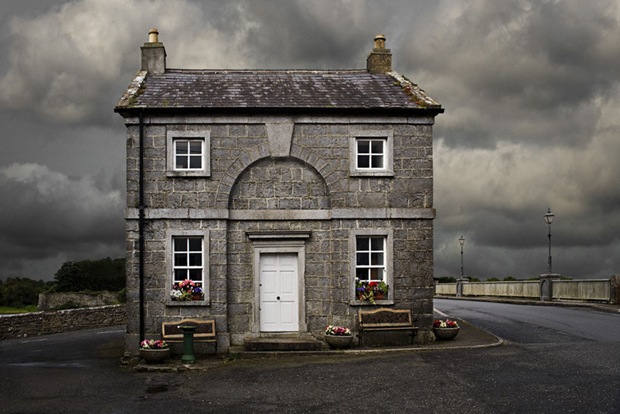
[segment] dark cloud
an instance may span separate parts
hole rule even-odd
[[[150,27],[157,27],[168,54],[168,67],[208,68],[363,68],[375,34],[383,32],[393,53],[394,68],[425,89],[446,108],[435,125],[435,264],[437,276],[456,275],[460,271],[458,236],[466,236],[465,273],[482,277],[535,276],[546,271],[547,228],[542,217],[549,206],[557,215],[553,225],[554,269],[575,277],[607,277],[620,269],[619,246],[620,165],[615,158],[620,152],[620,88],[617,73],[620,62],[617,45],[620,34],[620,7],[617,1],[545,0],[470,1],[346,0],[335,1],[245,0],[235,1],[167,0],[27,0],[3,5],[0,16],[0,118],[3,147],[0,157],[0,277],[21,275],[50,277],[65,260],[123,255],[123,217],[125,126],[112,108],[140,65],[140,50]]]

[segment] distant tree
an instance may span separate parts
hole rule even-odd
[[[469,282],[480,282],[480,279],[476,277],[468,277]]]
[[[438,283],[454,283],[456,282],[456,278],[452,277],[443,276],[445,277],[441,277],[437,278]]]
[[[75,262],[65,262],[57,272],[55,278],[57,285],[57,291],[61,292],[90,290],[95,291],[105,290],[114,291],[121,291],[125,286],[125,259],[116,259],[107,258],[93,261],[89,260]]]
[[[39,294],[50,289],[52,282],[45,282],[42,280],[37,281],[27,278],[21,278],[9,278],[4,282],[0,281],[0,306],[19,307],[38,304],[38,298]]]
[[[517,281],[517,279],[511,276],[507,277],[506,277],[502,280],[505,281]]]
[[[487,278],[486,281],[501,281],[497,278],[493,277],[489,278]]]

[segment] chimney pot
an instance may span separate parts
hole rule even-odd
[[[386,39],[384,35],[383,34],[379,34],[375,36],[374,43],[374,49],[384,50],[385,48],[385,41]]]
[[[149,43],[158,43],[158,35],[159,33],[157,29],[156,28],[152,28],[149,32]]]

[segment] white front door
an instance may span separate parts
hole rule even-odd
[[[297,254],[270,254],[265,253],[260,255],[260,279],[259,283],[260,309],[260,330],[264,332],[298,332],[299,326],[298,260]]]

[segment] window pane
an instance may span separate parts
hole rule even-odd
[[[194,281],[202,281],[202,269],[190,269],[189,272],[189,278]]]
[[[358,156],[358,168],[370,168],[370,157],[365,155],[363,156]]]
[[[174,281],[182,281],[186,279],[187,279],[187,270],[185,269],[176,269],[174,272]]]
[[[187,169],[188,167],[187,161],[188,163],[187,157],[183,156],[178,156],[174,159],[176,159],[176,163],[175,168],[180,169]]]
[[[357,268],[359,269],[356,269],[356,277],[359,279],[363,281],[367,281],[369,278],[368,271],[369,270],[365,268],[361,269]]]
[[[372,168],[383,168],[383,156],[379,156],[373,155],[372,158]]]
[[[202,158],[201,156],[195,157],[197,156],[193,156],[191,157],[190,158],[190,167],[188,168],[195,169],[201,169],[202,167]]]
[[[375,237],[371,238],[371,250],[376,251],[383,251],[383,245],[384,239],[381,237]]]
[[[372,141],[372,146],[371,146],[373,155],[374,154],[383,154],[383,143],[382,139],[381,141],[374,140],[376,141]]]
[[[187,249],[187,238],[184,238],[176,237],[172,240],[174,240],[174,250],[175,252],[179,252],[186,251]]]
[[[357,253],[357,265],[360,266],[365,266],[369,265],[369,258],[367,253]]]
[[[370,270],[370,280],[375,281],[379,281],[383,280],[382,275],[384,274],[383,273],[382,269],[373,268],[368,270]]]
[[[189,238],[189,251],[196,252],[202,252],[202,240],[201,238],[197,238],[193,237],[195,238]]]
[[[181,155],[188,154],[188,141],[175,141],[175,153]]]
[[[191,141],[190,144],[190,153],[193,154],[202,154],[202,142],[200,141]]]
[[[368,251],[369,247],[369,238],[363,237],[358,237],[356,240],[356,250],[359,251]]]
[[[357,147],[358,149],[358,153],[361,153],[368,154],[370,149],[370,142],[366,140],[359,140],[357,141],[358,145]]]
[[[202,266],[202,254],[194,253],[190,254],[189,255],[189,265],[192,266]]]
[[[371,256],[371,264],[374,265],[383,265],[383,253],[372,253]]]
[[[177,253],[177,254],[174,255],[174,266],[176,267],[183,266],[187,266],[187,255],[182,253],[182,254]]]

